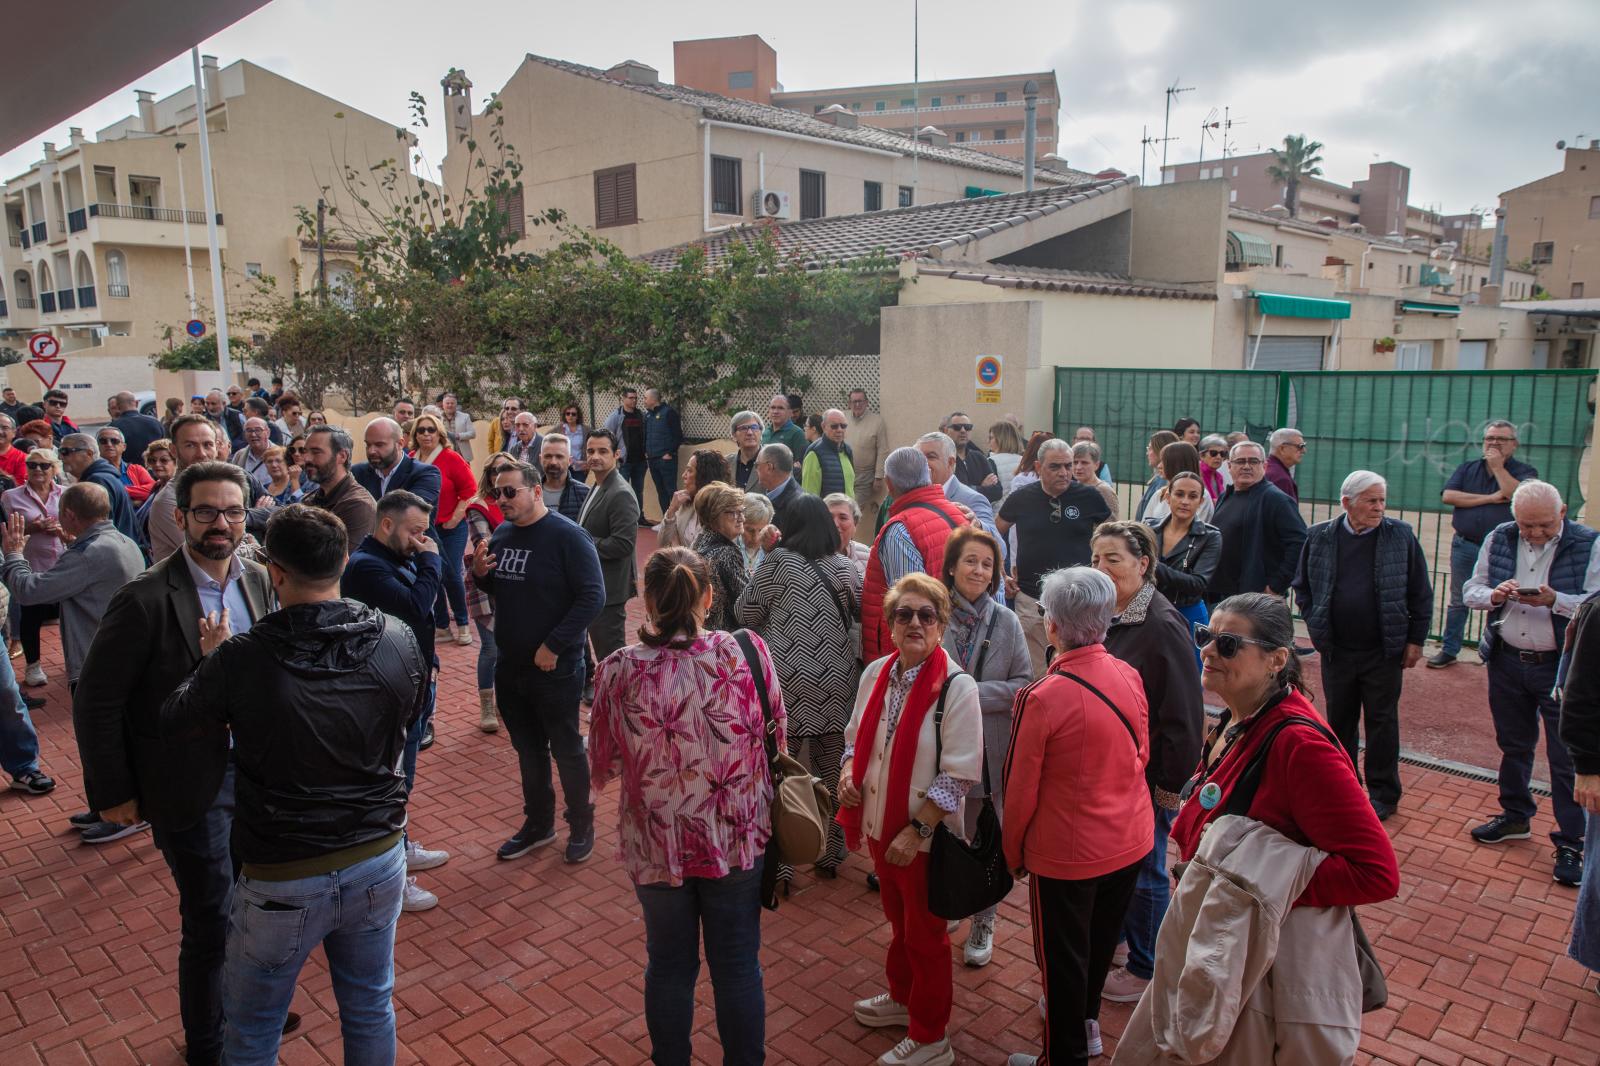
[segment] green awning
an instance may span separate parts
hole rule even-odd
[[[1254,265],[1272,265],[1274,258],[1271,243],[1265,239],[1252,233],[1229,230],[1227,235],[1228,239],[1227,260],[1229,264]]]
[[[1420,313],[1447,316],[1458,316],[1461,312],[1459,305],[1411,301],[1402,301],[1400,307],[1401,312]]]
[[[1250,294],[1257,300],[1259,313],[1266,316],[1319,319],[1348,319],[1351,315],[1351,304],[1347,301],[1258,291]]]

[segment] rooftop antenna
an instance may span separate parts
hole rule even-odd
[[[1142,146],[1141,157],[1141,185],[1145,184],[1145,168],[1147,160],[1154,150],[1154,145],[1163,144],[1163,150],[1166,141],[1173,138],[1154,138],[1149,135],[1147,124],[1143,129],[1144,133],[1140,142]]]
[[[920,0],[913,0],[914,13],[913,26],[913,120],[912,127],[913,149],[913,204],[918,202],[917,192],[919,183],[920,133],[919,110],[920,104],[919,51],[919,28]]]
[[[1212,108],[1200,126],[1199,157],[1197,163],[1203,163],[1205,142],[1210,131],[1218,130],[1222,123],[1216,120],[1216,109]]]
[[[1162,164],[1163,180],[1167,162],[1167,156],[1166,143],[1177,138],[1170,137],[1170,113],[1174,97],[1182,92],[1193,91],[1193,87],[1179,87],[1176,80],[1174,84],[1166,89],[1165,119],[1163,133]]]
[[[1241,120],[1232,120],[1230,116],[1230,108],[1225,105],[1222,125],[1222,158],[1226,160],[1237,146],[1231,141],[1231,128],[1235,125],[1241,125],[1246,124]]]

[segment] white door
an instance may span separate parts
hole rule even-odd
[[[1457,370],[1482,370],[1486,368],[1487,358],[1488,341],[1459,341]]]
[[[1532,369],[1549,369],[1549,361],[1550,342],[1546,340],[1534,342],[1532,350],[1530,365]]]
[[[1397,348],[1395,369],[1402,371],[1421,371],[1433,369],[1433,341],[1414,341],[1400,343]]]

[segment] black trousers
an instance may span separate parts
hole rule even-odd
[[[626,619],[627,601],[605,605],[590,626],[589,633],[596,661],[602,660],[626,644]]]
[[[1040,1066],[1088,1063],[1086,1021],[1098,1018],[1103,987],[1143,861],[1143,855],[1140,860],[1112,873],[1084,880],[1061,880],[1032,875],[1029,879],[1029,894],[1036,961],[1045,982],[1046,1020]]]
[[[1364,717],[1366,746],[1364,769],[1357,769],[1372,800],[1394,807],[1401,798],[1399,767],[1400,740],[1398,710],[1404,672],[1401,658],[1386,658],[1382,649],[1352,650],[1332,648],[1321,649],[1321,675],[1328,723],[1358,768],[1363,766],[1358,754],[1358,738]]]
[[[554,671],[545,672],[532,665],[510,665],[503,657],[497,666],[495,680],[497,705],[519,759],[525,821],[539,834],[553,829],[556,811],[551,762],[559,774],[566,807],[565,818],[574,835],[583,836],[592,831],[594,809],[591,801],[589,765],[579,729],[579,703],[585,677],[581,659],[575,655],[563,657]]]

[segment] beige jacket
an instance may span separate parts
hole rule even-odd
[[[1302,846],[1254,820],[1224,815],[1209,826],[1175,893],[1157,939],[1155,975],[1136,1008],[1114,1058],[1114,1066],[1170,1066],[1196,1064],[1336,1066],[1353,1062],[1360,1039],[1361,986],[1349,908],[1291,908],[1326,853]]]

